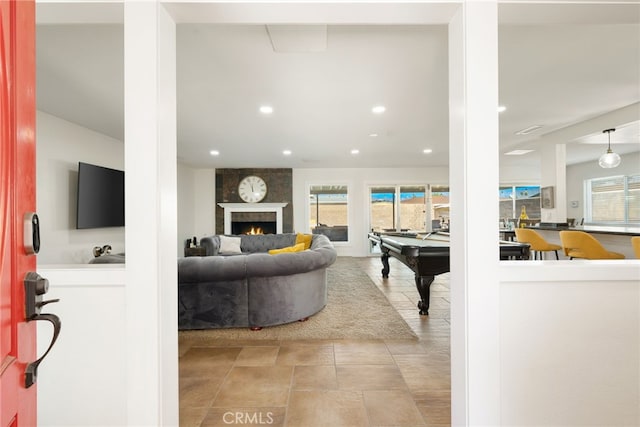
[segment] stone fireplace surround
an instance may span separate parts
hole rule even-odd
[[[242,201],[238,194],[238,184],[245,177],[249,175],[255,175],[264,179],[268,186],[268,191],[265,199],[253,205],[264,205],[268,203],[284,203],[285,205],[282,210],[282,232],[287,233],[293,232],[292,178],[292,169],[288,168],[217,168],[215,182],[216,205],[215,210],[215,234],[226,234],[225,210],[219,204],[234,203],[238,205],[251,205]],[[238,216],[245,214],[237,211],[233,216],[232,221],[247,221]],[[265,213],[272,216],[268,221],[275,221],[275,212]],[[249,221],[261,221],[257,216]],[[249,213],[249,215],[259,215],[259,213]]]

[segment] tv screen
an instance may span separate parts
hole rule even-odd
[[[79,162],[78,171],[77,214],[76,228],[80,229],[124,226],[124,172],[117,170],[81,162]]]

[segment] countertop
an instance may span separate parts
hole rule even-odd
[[[543,230],[559,231],[564,230],[573,230],[582,231],[590,233],[609,234],[616,235],[631,236],[640,235],[640,227],[609,226],[587,225],[581,225],[583,226],[567,227],[541,226],[537,226],[525,227],[527,228]]]

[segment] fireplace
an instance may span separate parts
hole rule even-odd
[[[224,234],[246,234],[248,231],[240,232],[247,226],[259,226],[263,228],[263,234],[278,234],[282,233],[283,223],[283,208],[288,203],[219,203],[218,205],[224,209]]]
[[[276,221],[232,221],[232,235],[253,234],[276,234]]]
[[[277,216],[276,212],[253,212],[232,212],[231,217],[231,231],[233,235],[250,234],[275,234],[277,231]]]

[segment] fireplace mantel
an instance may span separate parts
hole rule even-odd
[[[232,212],[276,212],[276,232],[280,235],[283,231],[283,209],[288,203],[217,203],[224,211],[224,234],[231,234]]]

